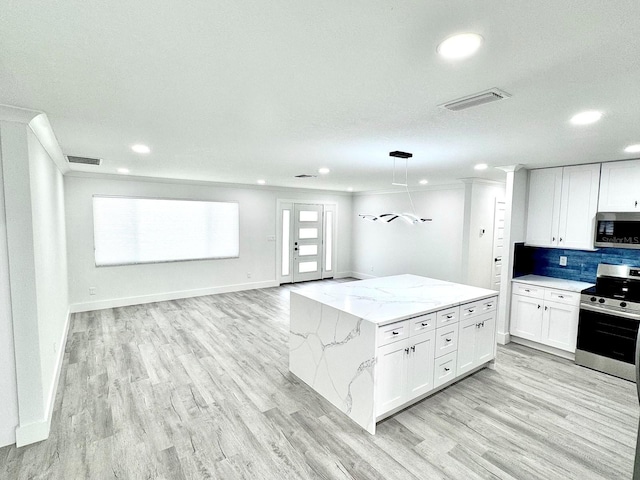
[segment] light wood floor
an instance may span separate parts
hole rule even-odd
[[[486,369],[380,423],[375,437],[360,429],[288,372],[288,301],[290,286],[75,314],[72,320],[49,440],[19,449],[8,447],[0,449],[0,479],[203,479],[207,478],[290,479],[322,478],[333,479],[631,479],[639,407],[634,384],[579,367],[570,362],[513,344],[499,348],[495,371]]]

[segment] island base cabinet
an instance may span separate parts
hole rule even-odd
[[[393,409],[433,389],[433,375],[435,340],[435,331],[431,331],[378,348],[378,356],[376,370],[376,415],[380,415]]]
[[[473,369],[482,364],[490,361],[494,358],[495,346],[495,315],[489,314],[470,319],[461,322],[459,330],[457,358],[457,375],[461,375]]]

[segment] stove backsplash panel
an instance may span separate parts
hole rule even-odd
[[[530,274],[540,275],[565,279],[595,283],[597,267],[599,263],[620,264],[626,264],[634,266],[640,266],[640,250],[605,248],[595,251],[570,250],[551,248],[532,247],[526,246],[522,243],[516,243],[515,248],[514,277]],[[559,265],[560,256],[567,256],[567,266]]]

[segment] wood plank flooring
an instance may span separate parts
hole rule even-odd
[[[471,479],[631,479],[639,410],[634,384],[574,365],[570,362],[514,344],[499,348],[495,370],[486,369],[380,423],[375,437],[367,434],[288,372],[288,315],[290,290],[300,286],[288,286],[74,314],[70,330],[49,440],[18,449],[13,446],[0,449],[0,479]]]

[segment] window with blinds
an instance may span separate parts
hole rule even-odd
[[[239,205],[235,202],[222,202],[124,197],[93,196],[95,266],[106,266],[207,259],[235,258],[239,256]]]

